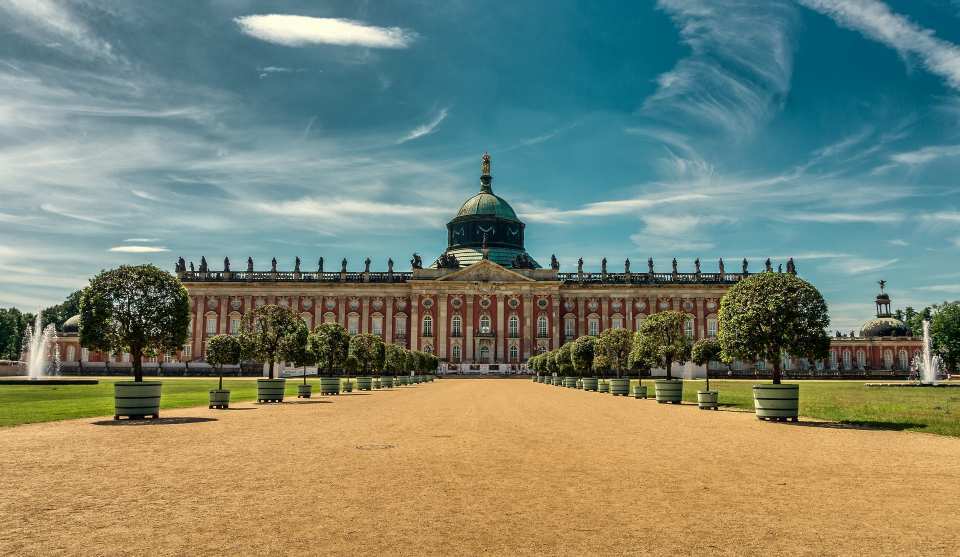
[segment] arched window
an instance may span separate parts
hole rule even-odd
[[[456,337],[462,337],[462,319],[460,315],[454,315],[451,319],[451,336]]]
[[[431,315],[426,315],[423,318],[422,325],[423,337],[433,337],[433,319]]]
[[[564,336],[568,338],[573,338],[576,334],[576,319],[572,317],[568,317],[564,319]]]
[[[883,357],[883,365],[884,369],[893,369],[893,351],[889,349],[886,350],[884,350]]]
[[[619,316],[614,316],[611,320],[611,328],[616,329],[622,329],[623,327],[623,318]]]
[[[512,345],[509,349],[509,357],[511,362],[517,362],[519,359],[519,351],[517,345]]]
[[[830,354],[830,368],[832,369],[836,369],[838,361],[837,354],[835,351],[831,351]]]
[[[323,317],[324,323],[336,323],[336,315],[332,312],[326,312]]]
[[[481,363],[489,363],[489,355],[490,351],[488,346],[484,345],[485,346],[481,346],[479,353],[479,359]]]
[[[383,335],[383,317],[380,315],[373,315],[371,318],[371,330],[372,334],[382,337]]]
[[[717,318],[711,317],[707,319],[707,336],[712,338],[717,336],[718,328],[718,323]]]
[[[852,365],[851,358],[851,354],[849,350],[845,350],[843,353],[843,366],[845,370],[850,370]]]
[[[70,344],[67,348],[67,361],[75,361],[76,353],[76,347]]]
[[[301,318],[305,324],[308,330],[312,330],[312,317],[309,313],[305,312],[301,314]]]
[[[451,358],[454,363],[459,363],[461,359],[461,350],[460,346],[455,344],[451,349]]]
[[[537,336],[540,338],[546,338],[548,335],[548,318],[544,315],[539,315],[537,321]]]
[[[909,367],[909,363],[908,354],[906,350],[902,349],[899,352],[899,366],[901,370],[907,370]]]
[[[519,337],[519,318],[515,315],[510,315],[508,322],[508,333],[510,338],[515,338]]]
[[[485,314],[480,317],[479,324],[479,328],[481,333],[489,333],[491,330],[491,318]]]
[[[359,316],[355,314],[349,314],[347,322],[348,324],[347,329],[349,335],[355,335],[359,333]]]
[[[211,314],[206,317],[206,335],[215,335],[217,332],[217,318],[215,314]]]
[[[598,336],[600,332],[600,323],[599,319],[595,316],[588,317],[588,334],[591,336]]]
[[[236,335],[240,333],[241,322],[241,318],[239,314],[231,314],[229,324],[229,334]]]
[[[862,369],[866,366],[866,353],[862,350],[857,350],[857,363],[859,368]]]
[[[635,320],[635,327],[638,332],[643,322],[646,318],[646,314],[637,314]]]
[[[694,317],[687,317],[684,323],[684,331],[685,335],[689,338],[694,338]]]

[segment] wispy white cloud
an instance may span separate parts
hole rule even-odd
[[[90,27],[72,12],[68,3],[51,0],[7,0],[0,4],[0,8],[21,23],[16,26],[17,32],[47,46],[59,46],[58,41],[67,41],[70,47],[61,49],[66,53],[71,54],[78,52],[90,57],[114,61],[118,60],[111,44],[97,36]]]
[[[433,133],[437,128],[448,116],[448,108],[443,108],[436,113],[431,120],[413,129],[396,142],[400,144],[407,142],[424,136]]]
[[[858,223],[892,223],[904,221],[904,215],[897,213],[889,213],[885,212],[877,213],[819,213],[793,212],[780,217],[785,220],[801,222],[811,222],[831,224]]]
[[[133,245],[125,245],[123,246],[116,246],[109,248],[109,252],[134,253],[156,253],[166,252],[171,251],[165,247],[159,246]]]
[[[960,211],[940,211],[921,215],[922,220],[933,223],[960,224]]]
[[[854,275],[876,271],[890,267],[899,262],[899,258],[880,260],[854,257],[841,260],[834,264],[834,269],[844,274],[850,275]]]
[[[948,41],[936,37],[934,31],[921,26],[902,15],[895,13],[884,3],[878,0],[798,0],[801,4],[830,17],[840,25],[859,32],[869,38],[895,49],[904,58],[917,57],[929,71],[945,79],[951,88],[960,89],[960,48]]]
[[[717,129],[738,136],[749,134],[777,108],[790,88],[793,58],[793,30],[796,18],[792,4],[778,0],[764,2],[760,5],[734,0],[658,0],[658,7],[668,13],[680,29],[682,39],[691,48],[691,54],[658,78],[658,89],[644,104],[643,113],[662,121],[676,123],[677,119]]]
[[[64,217],[76,220],[107,226],[112,225],[109,221],[86,214],[67,210],[49,203],[44,203],[39,206],[43,211]]]
[[[128,243],[150,243],[159,241],[159,238],[129,238],[122,241]]]
[[[660,205],[681,204],[692,202],[702,202],[708,200],[709,196],[698,193],[682,193],[674,195],[658,195],[642,196],[634,198],[588,203],[577,209],[561,210],[548,208],[530,204],[518,203],[521,214],[526,219],[537,222],[550,222],[556,224],[568,224],[575,218],[585,218],[632,214],[640,210]]]
[[[952,294],[960,294],[960,283],[954,283],[950,284],[930,285],[916,287],[917,290],[932,292]]]
[[[903,247],[909,246],[908,242],[902,239],[892,239],[887,241],[887,243],[894,246]]]
[[[322,18],[282,14],[240,16],[234,19],[244,33],[261,40],[286,46],[297,47],[313,44],[352,45],[373,48],[386,48],[391,49],[406,48],[417,38],[414,32],[397,27],[379,27],[352,20],[333,18]]]

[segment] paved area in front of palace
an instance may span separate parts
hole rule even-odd
[[[167,411],[156,425],[115,424],[108,418],[29,425],[1,430],[0,555],[91,554],[503,554],[850,554],[960,555],[960,439],[914,433],[763,423],[747,412],[699,412],[693,405],[671,406],[514,380],[439,380],[429,385],[264,406],[245,403],[225,412],[198,408]]]

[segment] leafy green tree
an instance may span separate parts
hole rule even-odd
[[[43,309],[41,315],[42,324],[45,328],[49,324],[54,324],[58,331],[62,330],[63,325],[66,320],[80,313],[80,299],[82,294],[82,290],[78,290],[71,293],[62,303]]]
[[[953,302],[937,306],[936,311],[933,315],[930,326],[930,334],[933,348],[941,357],[948,371],[956,371],[960,360],[960,302]]]
[[[379,336],[368,333],[363,333],[351,336],[349,343],[349,354],[355,357],[358,361],[364,376],[368,375],[371,369],[380,370],[383,366],[385,355],[385,349],[383,341]]]
[[[405,350],[405,365],[404,367],[405,375],[410,375],[411,372],[416,372],[417,367],[418,363],[418,359],[416,353],[411,350]]]
[[[572,342],[571,353],[571,361],[574,368],[580,375],[585,377],[592,369],[596,346],[597,338],[589,335],[584,335]]]
[[[298,367],[302,369],[302,374],[303,384],[307,384],[307,372],[306,367],[316,362],[314,356],[309,349],[309,329],[304,322],[302,327],[297,327],[296,330],[288,334],[282,339],[280,352],[282,360],[291,363],[294,367]]]
[[[244,359],[251,359],[268,364],[268,378],[274,378],[275,362],[295,359],[296,339],[303,337],[306,326],[300,316],[290,308],[276,305],[266,305],[257,308],[244,316],[239,339],[241,343]]]
[[[607,329],[601,333],[596,342],[596,352],[601,353],[606,357],[609,362],[611,368],[619,379],[623,370],[629,367],[628,361],[633,345],[633,333],[625,329],[619,328],[615,329]]]
[[[357,357],[352,355],[348,355],[344,362],[343,368],[348,377],[351,375],[355,375],[361,368],[361,364]]]
[[[719,329],[718,340],[721,346],[723,359],[728,361],[734,359],[755,360],[760,358],[773,363],[773,383],[780,384],[782,375],[782,355],[787,354],[815,361],[827,357],[830,343],[826,330],[829,325],[826,303],[817,289],[793,274],[768,272],[753,275],[735,284],[722,298],[718,315]]]
[[[552,374],[558,372],[559,368],[557,363],[556,356],[557,350],[555,349],[544,354],[545,367],[547,372]]]
[[[314,332],[309,335],[307,348],[318,368],[318,373],[322,368],[324,376],[330,377],[334,376],[334,370],[342,368],[348,355],[349,341],[350,336],[344,327],[336,323],[322,323],[315,328]]]
[[[399,375],[404,370],[406,361],[403,347],[393,343],[385,345],[384,352],[383,375]]]
[[[696,341],[693,345],[691,351],[691,360],[697,365],[705,366],[706,391],[710,391],[709,380],[709,363],[712,361],[719,361],[721,358],[721,347],[718,340],[714,338],[706,338]]]
[[[571,376],[574,372],[574,366],[572,360],[572,342],[567,342],[560,346],[556,351],[555,358],[557,366],[558,372],[565,376]]]
[[[16,308],[10,308],[8,309],[0,309],[0,359],[4,359],[16,361],[20,359],[22,354],[23,348],[22,344],[27,326],[32,325],[34,318],[34,314],[23,313]]]
[[[611,364],[609,359],[604,352],[596,352],[593,359],[592,366],[594,373],[600,377],[605,377],[611,369]]]
[[[670,310],[653,314],[644,320],[635,336],[632,349],[629,357],[634,363],[641,362],[651,367],[663,367],[666,371],[666,379],[672,379],[672,367],[674,363],[682,365],[690,358],[691,340],[685,333],[686,314],[678,311]]]
[[[932,320],[934,308],[927,306],[918,312],[909,307],[905,313],[906,322],[905,323],[911,331],[911,335],[915,337],[922,337],[923,333],[923,329],[922,324],[924,320]]]
[[[223,390],[223,365],[235,365],[240,363],[241,357],[241,345],[237,337],[230,335],[220,334],[212,337],[208,340],[208,344],[206,352],[206,361],[217,369],[219,376],[219,382],[218,389]]]
[[[96,275],[82,292],[80,300],[80,344],[85,348],[110,352],[130,352],[135,381],[142,382],[142,357],[153,351],[160,353],[181,348],[188,338],[189,308],[188,293],[178,279],[153,265],[123,266]]]

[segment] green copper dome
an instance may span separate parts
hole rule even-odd
[[[476,215],[488,215],[516,221],[519,220],[515,212],[508,202],[496,195],[485,191],[482,191],[465,201],[455,217],[473,216]]]

